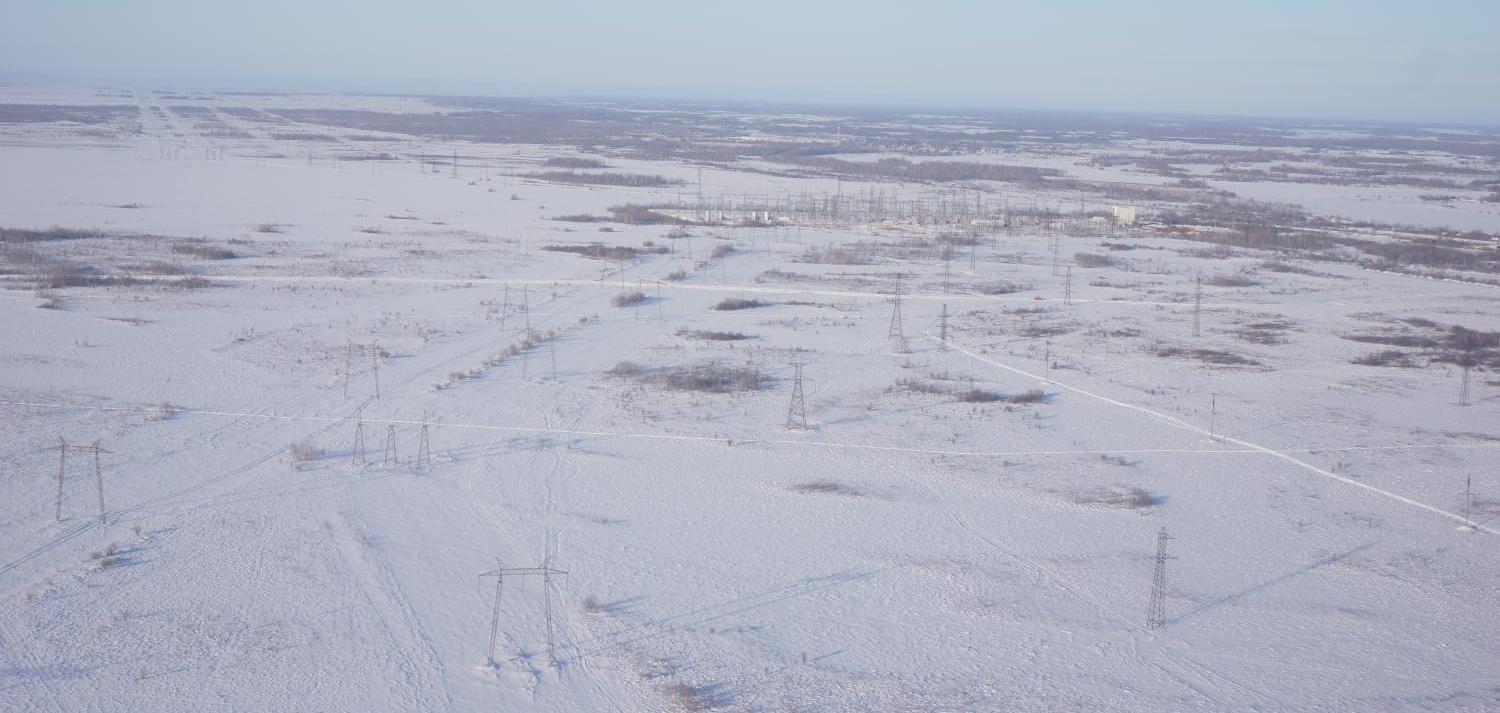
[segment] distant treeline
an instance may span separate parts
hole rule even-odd
[[[988,181],[1032,183],[1063,176],[1063,172],[1056,169],[973,162],[939,160],[915,162],[902,158],[884,158],[873,162],[851,161],[824,156],[796,156],[779,159],[801,166],[858,177],[873,177],[925,182],[942,182],[983,180]]]

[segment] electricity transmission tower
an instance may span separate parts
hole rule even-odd
[[[1472,478],[1471,474],[1466,474],[1464,499],[1462,511],[1462,518],[1465,525],[1459,529],[1468,532],[1473,532],[1475,528],[1472,518],[1472,505],[1471,484]]]
[[[60,456],[57,478],[56,521],[62,522],[62,509],[66,463],[66,457],[69,452],[93,456],[96,481],[100,523],[104,523],[106,519],[106,513],[102,477],[101,454],[111,452],[101,448],[98,441],[89,446],[71,445],[65,439],[59,438],[59,445],[51,448],[58,451]]]
[[[952,248],[949,246],[944,249],[944,272],[943,293],[948,294],[951,288],[952,262]]]
[[[803,384],[804,384],[803,370],[804,362],[793,362],[794,372],[793,388],[785,427],[790,430],[807,430],[807,422]]]
[[[1166,562],[1170,559],[1176,559],[1167,553],[1167,542],[1172,539],[1163,526],[1158,533],[1153,583],[1148,610],[1147,629],[1152,630],[1159,630],[1165,627]]]
[[[496,581],[489,645],[487,652],[487,662],[491,667],[497,664],[495,654],[498,644],[500,621],[501,602],[504,578],[511,577],[541,576],[543,580],[544,594],[544,617],[547,624],[548,656],[555,663],[555,649],[552,638],[552,619],[550,589],[551,576],[567,575],[566,571],[557,570],[551,567],[549,556],[540,567],[506,568],[497,558],[497,568],[480,574],[479,578],[494,577]]]
[[[949,317],[947,304],[943,304],[940,314],[940,321],[939,326],[940,330],[939,339],[939,346],[940,350],[945,352],[949,350],[948,341],[948,327]]]
[[[356,422],[356,427],[351,450],[351,459],[354,464],[366,464],[366,448],[364,427],[361,415]]]
[[[1218,440],[1216,428],[1216,419],[1217,414],[1216,405],[1216,395],[1211,393],[1211,406],[1209,428],[1209,434],[1211,439]]]
[[[1470,405],[1470,387],[1471,379],[1470,374],[1472,366],[1471,358],[1466,354],[1461,364],[1461,379],[1459,399],[1459,405],[1464,406]]]
[[[383,447],[382,460],[382,465],[387,467],[397,465],[398,463],[396,444],[396,430],[394,424],[389,424],[387,430],[387,432]]]
[[[1064,303],[1067,305],[1071,305],[1072,286],[1071,269],[1071,265],[1066,268]]]
[[[1202,280],[1201,274],[1196,277],[1196,284],[1194,300],[1193,325],[1193,336],[1198,337],[1202,335],[1200,330],[1201,322],[1202,281]]]
[[[428,418],[425,412],[421,427],[415,465],[418,470],[425,470],[431,467]]]
[[[381,352],[378,343],[362,344],[356,344],[348,339],[346,351],[343,386],[343,397],[347,399],[355,361],[356,357],[361,358],[367,355],[370,357],[373,377],[374,397],[378,399],[380,395],[379,371]]]
[[[894,349],[900,353],[906,353],[908,349],[903,329],[901,308],[902,300],[902,293],[901,274],[897,273],[892,303],[893,309],[888,334],[888,338],[892,343]]]

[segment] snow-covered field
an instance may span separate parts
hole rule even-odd
[[[1475,370],[1465,407],[1455,366],[1421,362],[1407,368],[1350,363],[1382,347],[1348,336],[1500,328],[1500,290],[1326,263],[1264,265],[1275,257],[1143,235],[1049,238],[1026,232],[986,236],[945,260],[889,247],[903,236],[860,229],[690,227],[691,238],[668,239],[669,226],[574,223],[553,218],[672,198],[687,189],[566,186],[518,178],[561,147],[432,144],[433,155],[461,152],[460,168],[333,160],[263,136],[208,142],[171,114],[134,135],[86,137],[57,123],[5,127],[0,159],[0,228],[103,230],[8,252],[0,315],[0,711],[427,710],[1489,710],[1500,708],[1500,396],[1492,371]],[[22,290],[28,259],[136,276],[131,283]],[[670,388],[681,368],[743,369],[756,387],[721,393]],[[749,194],[827,182],[707,169],[704,185]],[[1170,534],[1165,628],[1146,627],[1158,531]],[[818,264],[799,257],[861,242],[885,241],[871,264]],[[671,250],[608,261],[542,248],[593,243]],[[697,181],[694,166],[610,159],[612,168]],[[807,430],[787,427],[796,363],[804,364]],[[553,568],[564,575],[507,577],[496,609],[494,568]],[[898,273],[905,351],[889,335]],[[59,439],[108,453],[68,452],[59,492]],[[713,310],[726,297],[763,302],[747,310]],[[1206,283],[1194,336],[1196,276]],[[638,289],[644,299],[621,308],[611,301]]]

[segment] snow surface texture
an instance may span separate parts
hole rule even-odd
[[[667,239],[667,226],[594,226],[551,218],[674,197],[680,189],[561,186],[512,177],[565,150],[541,146],[462,146],[468,167],[335,163],[259,137],[231,142],[221,157],[173,115],[133,137],[80,141],[76,133],[16,128],[0,151],[0,228],[98,228],[107,234],[33,246],[47,256],[138,278],[132,285],[0,290],[0,464],[0,711],[429,710],[1483,710],[1500,708],[1499,404],[1492,373],[1475,371],[1470,406],[1458,406],[1459,371],[1441,362],[1405,368],[1351,364],[1374,348],[1346,336],[1406,328],[1404,318],[1500,330],[1500,291],[1318,262],[1302,272],[1258,272],[1255,287],[1204,287],[1200,337],[1192,336],[1194,278],[1254,269],[1269,257],[1244,251],[1214,258],[1181,241],[1135,234],[1115,266],[1071,268],[1071,300],[1047,238],[1022,232],[959,248],[946,293],[942,259],[888,255],[868,266],[799,262],[810,251],[896,236],[856,230],[690,228],[691,238]],[[726,393],[671,390],[673,372],[709,364],[760,371],[759,387]],[[706,169],[704,184],[734,191],[823,190],[829,182]],[[1145,628],[1157,533],[1171,533],[1165,629]],[[92,459],[69,453],[57,520],[58,439],[100,446],[106,521],[100,524]],[[496,567],[546,566],[567,574],[505,579],[493,664],[487,663]],[[672,249],[618,262],[541,249],[593,242]],[[795,360],[805,363],[808,431],[785,429]],[[610,159],[611,168],[697,180],[693,166]],[[897,272],[901,274],[906,353],[887,340]],[[1060,255],[1100,251],[1098,237],[1063,237]],[[154,260],[183,265],[203,286],[141,267]],[[715,311],[724,298],[757,299],[764,307]],[[218,260],[181,245],[224,247],[236,256]],[[1001,281],[1026,287],[1000,296],[977,288]],[[975,403],[956,396],[974,388],[1003,398]],[[646,299],[616,308],[614,297],[638,289]],[[949,343],[939,343],[941,307],[949,311]],[[738,332],[748,339],[703,339],[703,332]]]

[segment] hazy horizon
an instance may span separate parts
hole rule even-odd
[[[1500,58],[1487,29],[1500,25],[1500,6],[1464,0],[1435,13],[1393,2],[1259,3],[1210,8],[1177,1],[1136,9],[1090,0],[1056,8],[941,1],[914,8],[883,2],[847,7],[805,6],[774,0],[743,14],[672,0],[601,6],[578,2],[516,8],[464,1],[419,10],[388,1],[306,7],[279,0],[248,7],[207,7],[178,0],[153,0],[122,6],[88,0],[50,3],[24,2],[8,10],[9,20],[0,32],[0,77],[20,82],[80,82],[196,88],[640,98],[982,109],[1082,111],[1492,124],[1500,113]]]

